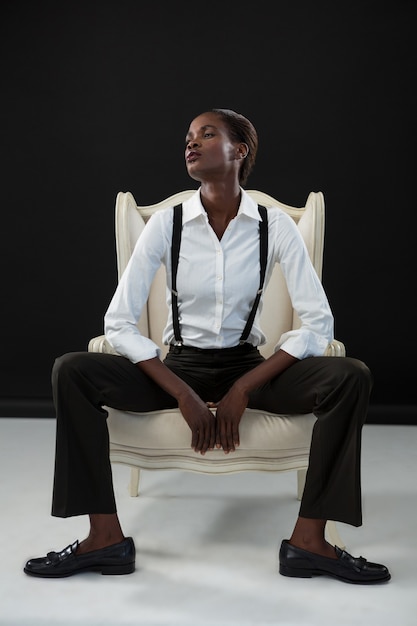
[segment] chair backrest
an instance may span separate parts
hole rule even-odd
[[[158,203],[144,206],[137,205],[135,198],[130,192],[119,192],[116,199],[116,248],[119,280],[131,255],[137,240],[146,222],[152,214],[159,210],[186,201],[196,190],[187,190],[172,195]],[[254,201],[267,207],[279,206],[295,220],[306,244],[311,259],[320,280],[322,276],[322,270],[324,243],[324,198],[322,192],[310,192],[304,207],[294,207],[283,204],[268,194],[255,190],[246,190]],[[267,337],[267,344],[261,348],[262,354],[267,357],[271,354],[282,333],[298,327],[299,320],[293,309],[279,265],[276,265],[265,293],[260,325]],[[153,281],[147,307],[137,325],[143,334],[148,336],[160,346],[164,356],[167,347],[162,345],[162,333],[167,318],[165,269],[161,267]]]

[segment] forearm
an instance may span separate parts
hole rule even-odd
[[[137,362],[138,367],[165,391],[175,398],[178,402],[179,409],[190,428],[192,433],[191,446],[195,451],[205,455],[207,450],[213,449],[215,444],[216,428],[216,421],[214,416],[207,406],[188,384],[182,380],[157,358]]]
[[[139,368],[161,388],[179,401],[183,398],[193,393],[191,388],[162,362],[159,358],[156,357],[148,360],[141,361],[136,364]]]
[[[225,452],[229,452],[234,451],[236,446],[240,444],[239,432],[239,423],[248,402],[250,392],[255,389],[260,387],[265,383],[281,373],[297,361],[297,359],[283,350],[280,350],[257,366],[246,373],[236,381],[219,403],[212,405],[217,407],[216,419],[217,423],[216,441],[216,445],[223,448]]]
[[[242,377],[237,380],[234,386],[240,391],[245,394],[247,394],[261,386],[284,371],[299,360],[283,350],[279,350],[262,363],[253,369],[244,374]]]

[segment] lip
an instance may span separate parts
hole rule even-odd
[[[187,163],[191,163],[198,159],[201,155],[202,154],[196,151],[191,151],[186,155],[186,159]]]

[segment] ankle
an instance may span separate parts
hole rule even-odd
[[[123,541],[124,537],[122,530],[117,514],[92,514],[90,517],[90,528],[89,537],[94,542],[110,545]]]
[[[312,553],[332,558],[337,557],[333,546],[326,541],[325,536],[325,532],[326,520],[302,518],[300,517],[297,521],[292,534],[289,540],[289,543],[294,546]]]
[[[124,540],[124,537],[117,514],[90,514],[90,530],[88,536],[78,545],[77,553],[81,554],[87,552],[101,549],[119,543]]]
[[[92,535],[90,532],[90,535],[82,541],[79,544],[76,551],[77,554],[82,554],[93,551],[102,549],[109,546],[114,545],[123,541],[125,537],[122,535],[108,535],[104,536],[98,535]]]
[[[313,540],[301,540],[296,537],[291,537],[289,541],[290,545],[301,549],[311,553],[330,558],[335,558],[337,557],[334,546],[328,543],[325,539]]]

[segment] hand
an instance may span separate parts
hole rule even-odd
[[[214,449],[216,434],[216,422],[213,414],[208,407],[190,387],[156,357],[148,360],[138,362],[137,366],[163,389],[168,393],[177,399],[179,408],[184,418],[192,431],[192,436],[191,447],[197,452],[204,454],[208,450]]]
[[[216,418],[217,427],[216,430],[216,447],[221,448],[227,453],[234,451],[236,447],[240,445],[239,430],[239,425],[242,415],[248,404],[248,394],[242,391],[238,391],[236,387],[233,386],[218,404],[208,403],[208,406],[217,407]]]
[[[179,408],[184,418],[192,431],[191,447],[197,452],[199,452],[203,455],[209,450],[214,449],[216,437],[216,419],[212,412],[208,407],[194,392],[190,391],[185,397],[179,400]]]

